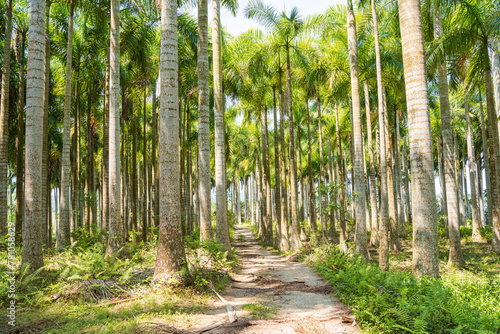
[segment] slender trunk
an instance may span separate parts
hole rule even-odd
[[[498,122],[498,118],[500,118],[500,66],[499,47],[499,43],[496,41],[490,41],[491,45],[491,59],[492,63],[491,65],[493,81],[494,97],[496,109],[497,122],[498,128],[498,132],[500,135],[500,122]]]
[[[147,118],[146,109],[146,100],[147,96],[145,89],[143,99],[143,173],[142,177],[143,187],[143,203],[142,209],[143,207],[142,218],[143,222],[142,223],[142,239],[145,244],[147,239],[148,227],[149,229],[147,216],[148,208],[147,204],[148,200],[148,193],[147,189],[148,189],[147,185],[148,175],[147,169],[148,165],[148,161],[146,133]]]
[[[369,94],[369,89],[368,82],[364,80],[364,86],[365,106],[366,112],[367,134],[367,139],[369,162],[369,173],[370,195],[371,223],[370,245],[375,246],[379,244],[378,225],[378,212],[377,208],[376,187],[376,173],[374,161],[373,143],[371,118],[371,114]]]
[[[112,258],[123,245],[126,230],[123,225],[121,211],[120,152],[120,53],[120,0],[111,0],[110,48],[110,78],[109,133],[109,227],[109,235],[106,253],[106,258]]]
[[[191,117],[190,110],[188,104],[187,111],[187,126],[186,130],[188,143],[187,148],[187,154],[186,161],[187,159],[186,167],[187,197],[186,209],[187,211],[187,233],[190,234],[194,231],[193,220],[193,184],[192,175],[193,171],[192,164],[191,138]]]
[[[339,107],[338,105],[335,106],[336,122],[337,158],[338,168],[338,174],[337,178],[338,182],[339,202],[340,207],[338,208],[339,214],[339,224],[340,234],[339,245],[341,250],[347,253],[346,234],[345,203],[345,197],[344,193],[345,189],[344,176],[344,169],[342,149],[342,145],[340,133],[339,111]]]
[[[450,243],[449,262],[456,265],[464,265],[465,263],[462,254],[460,239],[459,218],[459,211],[458,213],[459,204],[457,196],[457,186],[455,178],[455,169],[453,155],[453,140],[451,130],[449,95],[446,62],[444,53],[441,53],[437,66],[438,92],[439,90],[442,131],[443,153],[444,176],[445,180],[446,204]],[[434,3],[434,34],[435,38],[439,38],[443,33],[443,29],[441,21],[439,3]]]
[[[388,270],[389,253],[388,232],[389,219],[388,206],[388,192],[387,169],[386,147],[388,143],[386,143],[385,125],[385,119],[387,116],[384,104],[384,97],[381,62],[380,47],[378,29],[378,20],[375,0],[371,0],[372,15],[374,27],[375,50],[376,58],[377,83],[378,101],[379,136],[377,136],[379,143],[379,149],[378,151],[380,156],[379,161],[380,183],[380,210],[379,235],[380,239],[379,258],[379,267],[383,270]]]
[[[386,148],[387,170],[388,201],[389,215],[389,222],[390,244],[395,251],[399,252],[401,249],[401,245],[398,234],[397,225],[397,214],[395,188],[393,168],[391,142],[388,119],[388,117],[383,118],[386,122],[385,127],[386,141],[387,145]],[[387,110],[385,99],[385,88],[384,91],[384,109]],[[394,146],[394,141],[392,141],[392,146]]]
[[[311,227],[313,235],[317,233],[316,208],[315,201],[315,197],[314,182],[312,170],[312,149],[311,140],[310,123],[311,119],[308,104],[306,100],[307,122],[307,127],[308,149],[308,166],[309,198],[309,223]],[[325,232],[323,229],[323,235]]]
[[[210,192],[211,188],[210,171],[210,131],[209,108],[209,74],[208,51],[208,7],[207,0],[198,0],[198,101],[198,144],[199,150],[198,171],[200,210],[200,240],[208,240],[213,238],[213,234],[211,226],[211,197]],[[217,183],[219,190],[225,191],[225,185],[226,184]],[[220,116],[217,113],[218,122],[219,128]],[[226,205],[218,200],[219,205]],[[221,173],[220,176],[225,177]],[[220,211],[219,215],[223,214]],[[221,140],[219,136],[216,137]]]
[[[20,66],[19,83],[19,96],[18,119],[17,129],[18,133],[16,140],[17,153],[16,160],[16,221],[15,225],[16,237],[16,243],[19,244],[22,240],[22,230],[24,211],[24,144],[25,140],[24,133],[25,124],[24,124],[25,90],[26,86],[25,77],[25,53],[26,33],[24,30],[21,34],[21,49],[19,62]]]
[[[491,195],[491,200],[488,198],[490,206],[489,210],[492,214],[493,235],[492,242],[492,250],[496,253],[500,253],[500,170],[498,164],[500,161],[500,145],[497,120],[497,116],[495,110],[494,94],[491,75],[489,58],[485,65],[485,86],[487,106],[488,122],[488,137],[489,147],[490,169]],[[486,50],[485,57],[488,57],[488,51]]]
[[[412,225],[411,214],[411,209],[410,194],[409,190],[410,188],[410,184],[408,170],[407,148],[407,144],[406,137],[404,137],[403,144],[403,161],[404,177],[405,203],[405,207],[406,221],[408,225]]]
[[[435,277],[439,276],[439,269],[435,189],[433,171],[432,146],[427,83],[425,63],[425,52],[423,38],[420,4],[419,0],[400,0],[398,5],[401,29],[404,71],[406,90],[410,144],[410,152],[412,183],[413,231],[413,271],[418,275],[427,275]]]
[[[42,248],[43,228],[41,201],[41,185],[42,178],[41,171],[42,157],[43,123],[39,121],[43,118],[44,108],[44,75],[45,41],[44,27],[45,23],[45,0],[31,0],[29,10],[30,17],[29,30],[29,36],[27,74],[27,82],[25,156],[25,217],[22,231],[23,235],[22,264],[30,264],[29,270],[30,274],[43,266],[43,252]],[[0,206],[6,208],[5,191],[0,189],[3,202]],[[6,148],[7,134],[0,141]],[[5,131],[6,121],[0,128]],[[5,168],[1,175],[6,175]],[[1,120],[5,122],[6,114]],[[6,215],[6,211],[3,212],[2,217]]]
[[[284,116],[286,108],[283,94],[282,85],[282,72],[280,67],[279,74],[279,82],[278,82],[280,106],[280,146],[281,148],[280,153],[281,157],[280,162],[281,194],[281,239],[279,249],[282,251],[288,251],[290,248],[290,244],[288,230],[288,204],[287,202],[288,198],[286,174],[287,174],[286,167],[286,151],[284,130],[285,126],[284,120]]]
[[[72,51],[73,29],[74,0],[72,0],[70,4],[70,11],[68,25],[68,36],[66,64],[66,77],[65,90],[64,113],[63,138],[63,149],[61,161],[61,200],[60,207],[61,213],[59,221],[58,238],[56,242],[56,247],[67,247],[70,243],[70,208],[69,204],[70,196],[70,152],[71,110],[71,89],[72,82],[71,78],[72,64]]]
[[[9,116],[10,65],[11,45],[12,23],[12,0],[6,0],[5,17],[5,29],[4,40],[1,89],[0,116],[0,235],[4,235],[8,233],[7,223],[8,225],[7,185],[8,181],[7,174],[8,170]],[[40,5],[40,1],[36,1],[34,6]],[[30,47],[33,44],[30,38]]]
[[[291,228],[292,232],[291,239],[291,249],[294,251],[298,251],[301,245],[300,240],[300,227],[298,219],[297,205],[298,195],[296,150],[295,139],[295,129],[293,113],[292,100],[291,64],[290,59],[290,47],[288,46],[286,50],[287,64],[286,83],[287,99],[288,103],[287,103],[289,119],[289,141],[290,175],[291,173],[290,182],[290,190],[291,194],[290,198],[291,214]]]
[[[131,204],[131,227],[136,233],[138,230],[138,186],[137,163],[137,117],[134,110],[132,109],[132,156],[132,160],[131,164],[132,169],[131,180],[131,193],[132,197]]]
[[[267,122],[267,108],[266,106],[262,112],[261,119],[262,142],[263,164],[263,181],[265,192],[265,201],[266,207],[264,219],[264,244],[271,246],[273,243],[273,233],[271,215],[272,208],[271,205],[271,178],[270,174],[269,151],[268,135]],[[234,187],[237,187],[236,183]]]
[[[348,9],[347,16],[347,25],[349,45],[349,53],[351,80],[353,122],[354,152],[354,191],[356,195],[354,198],[355,218],[356,226],[355,235],[356,251],[366,259],[369,257],[367,246],[366,218],[365,209],[366,204],[363,163],[364,158],[362,128],[360,99],[359,88],[359,77],[358,60],[357,39],[356,24],[352,2]]]
[[[331,147],[331,141],[332,140],[328,139],[328,158],[329,164],[328,162],[329,170],[329,179],[330,185],[335,184],[336,180],[336,179],[334,175],[334,169],[333,165],[334,165],[333,157]],[[332,204],[331,206],[330,211],[330,235],[333,239],[334,238],[336,233],[335,228],[335,223],[336,219],[335,212],[335,208]],[[329,199],[329,203],[337,203],[337,199],[336,192],[331,190]]]
[[[229,235],[229,231],[227,213],[226,171],[225,140],[225,123],[224,119],[225,109],[225,105],[223,89],[223,83],[222,64],[223,60],[222,49],[222,38],[220,18],[220,0],[212,0],[212,4],[213,20],[212,24],[213,46],[213,65],[215,112],[215,162],[216,184],[216,207],[217,223],[216,232],[218,242],[223,245],[226,250],[231,254],[231,245]],[[208,156],[208,173],[210,173],[210,159]]]
[[[326,238],[328,234],[328,214],[326,210],[327,202],[324,190],[322,190],[326,183],[326,172],[324,164],[323,140],[322,129],[322,120],[321,101],[319,93],[317,95],[318,121],[319,146],[320,160],[320,175],[319,184],[321,204],[321,211],[322,233],[324,238]]]
[[[490,225],[492,222],[492,218],[491,201],[492,195],[491,188],[490,167],[490,163],[487,140],[487,135],[486,126],[484,118],[483,104],[481,96],[481,92],[479,92],[480,104],[481,133],[482,135],[483,158],[483,162],[485,171],[485,179],[486,185],[485,183],[487,202],[488,206],[487,214],[487,221]]]
[[[276,234],[276,240],[274,245],[275,249],[280,247],[282,235],[281,234],[281,201],[280,166],[280,156],[279,152],[278,131],[277,115],[276,96],[276,88],[277,87],[273,86],[273,107],[274,137],[274,157],[275,161],[274,165],[275,169],[275,191],[274,196],[276,219],[276,224],[275,228]],[[245,197],[245,218],[246,216],[246,195]]]
[[[395,188],[397,196],[397,215],[398,219],[397,224],[397,233],[404,236],[406,229],[404,217],[403,210],[403,199],[402,186],[400,149],[400,140],[399,121],[398,112],[396,109],[394,117],[395,129],[395,143],[394,147],[395,163]]]
[[[160,100],[160,132],[159,141],[160,147],[159,151],[160,169],[160,192],[163,196],[160,201],[160,221],[157,256],[155,267],[154,279],[169,278],[184,267],[185,257],[182,230],[179,187],[180,183],[179,158],[179,136],[178,119],[179,115],[178,104],[178,56],[177,33],[177,4],[175,0],[161,0],[161,42],[160,65],[161,89]]]
[[[109,167],[108,163],[109,159],[109,89],[110,61],[110,50],[108,45],[107,51],[106,68],[104,90],[104,101],[103,124],[103,137],[102,166],[102,197],[103,198],[102,205],[102,228],[105,232],[109,230]]]
[[[159,178],[157,156],[157,152],[158,124],[156,108],[157,107],[156,98],[156,83],[153,86],[153,91],[152,122],[152,141],[151,164],[153,169],[152,182],[152,195],[153,225],[157,228],[159,225],[159,205],[158,186]]]

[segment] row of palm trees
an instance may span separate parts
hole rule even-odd
[[[338,239],[343,250],[347,248],[349,221],[354,221],[355,250],[368,259],[368,243],[379,246],[379,266],[387,270],[390,246],[398,250],[406,222],[412,222],[414,267],[416,274],[438,275],[437,212],[434,182],[435,156],[439,159],[446,197],[440,209],[450,232],[450,262],[462,264],[459,229],[463,199],[457,144],[466,147],[471,189],[471,214],[475,240],[480,240],[481,213],[486,211],[493,226],[493,250],[499,251],[498,172],[495,166],[500,152],[493,94],[500,90],[500,69],[493,60],[493,81],[489,53],[497,60],[495,4],[473,1],[423,3],[413,0],[400,1],[397,8],[391,3],[359,3],[356,13],[352,1],[315,16],[302,19],[296,7],[288,14],[257,0],[245,7],[245,16],[256,20],[270,31],[266,34],[255,29],[234,38],[221,31],[219,1],[213,1],[212,44],[209,40],[207,0],[198,2],[198,20],[177,12],[177,2],[162,0],[156,8],[154,1],[95,1],[91,3],[31,1],[28,31],[25,2],[14,3],[16,48],[21,48],[19,66],[11,63],[12,0],[6,2],[1,111],[0,198],[2,235],[8,233],[8,194],[16,183],[16,229],[22,231],[23,259],[34,270],[43,266],[42,244],[51,247],[53,225],[57,228],[56,246],[64,248],[72,242],[79,227],[95,234],[96,226],[108,232],[106,256],[118,256],[131,231],[138,231],[146,242],[152,226],[160,229],[155,277],[171,277],[184,264],[183,236],[199,228],[201,241],[213,238],[211,192],[214,183],[216,196],[216,239],[231,252],[228,225],[228,185],[232,196],[232,209],[240,219],[254,220],[264,243],[285,250],[298,250],[304,238]],[[453,132],[462,106],[465,110],[464,139],[460,144]],[[485,82],[487,124],[473,94],[481,91],[481,82]],[[24,42],[29,31],[25,109],[24,105]],[[475,184],[475,179],[482,183],[481,166],[474,168],[479,153],[487,176],[484,188]],[[475,189],[487,188],[487,204],[480,211],[483,198]],[[52,223],[52,204],[59,213],[57,224]],[[237,102],[226,111],[226,96]],[[9,188],[10,165],[17,168]],[[7,154],[15,138],[17,154]],[[236,10],[236,2],[226,1],[222,4]],[[12,67],[19,71],[14,80],[8,71]],[[307,216],[309,237],[301,223]],[[238,195],[243,181],[244,204]],[[432,142],[442,136],[442,148]],[[20,94],[12,94],[11,81]],[[473,136],[481,124],[481,136]],[[474,145],[483,149],[476,154]],[[210,69],[210,47],[213,64]]]

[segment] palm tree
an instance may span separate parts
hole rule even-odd
[[[222,45],[220,15],[220,0],[212,0],[213,12],[212,36],[213,40],[213,67],[215,112],[215,158],[216,190],[216,236],[219,243],[223,245],[226,250],[231,254],[231,248],[227,215],[226,167],[225,146],[225,120],[224,122],[225,106],[224,95],[222,85]]]
[[[356,27],[355,17],[352,2],[352,0],[348,0],[347,23],[350,70],[351,76],[352,106],[352,118],[354,149],[354,190],[355,194],[354,203],[356,230],[356,251],[366,259],[368,259],[367,238],[366,228],[365,201],[364,167],[363,166],[364,157],[363,142],[359,85],[358,53]]]
[[[371,0],[371,4],[375,45],[376,66],[377,78],[378,109],[379,131],[379,153],[380,189],[380,211],[379,234],[380,241],[379,256],[379,267],[384,270],[388,270],[389,250],[388,230],[389,226],[389,211],[388,194],[387,165],[387,157],[386,153],[387,149],[385,124],[387,115],[384,103],[384,88],[382,76],[381,54],[380,47],[378,27],[378,19],[376,7],[376,0]]]
[[[2,74],[0,112],[0,235],[4,236],[7,232],[7,222],[8,218],[7,205],[7,174],[8,154],[9,112],[10,65],[11,41],[12,19],[12,0],[7,0],[6,4],[5,21],[5,28],[3,56]]]
[[[435,277],[439,276],[438,244],[437,239],[437,225],[434,178],[433,169],[432,143],[425,61],[425,52],[423,39],[422,24],[419,0],[399,0],[399,17],[400,21],[407,103],[410,144],[410,152],[412,183],[413,242],[413,271],[418,275],[427,275]]]
[[[472,220],[473,231],[472,235],[472,239],[477,242],[483,241],[479,230],[480,224],[480,218],[478,208],[477,188],[476,175],[476,167],[474,149],[472,128],[471,126],[469,112],[469,104],[467,96],[464,103],[465,112],[464,113],[466,122],[467,132],[467,152],[469,163],[469,167],[471,187],[471,198]]]
[[[367,140],[369,160],[368,162],[369,168],[370,199],[371,215],[371,231],[370,244],[374,246],[379,244],[378,217],[377,203],[376,186],[376,172],[374,162],[374,153],[372,129],[371,118],[370,101],[369,94],[369,86],[367,81],[365,80],[363,84],[364,86],[365,106],[366,112],[367,134]]]
[[[500,253],[500,203],[500,169],[497,165],[500,161],[500,145],[496,112],[495,110],[494,91],[491,72],[491,62],[489,54],[490,44],[490,39],[497,35],[499,24],[495,2],[472,2],[465,0],[456,0],[453,7],[452,28],[448,33],[449,39],[463,57],[470,58],[470,66],[467,81],[470,87],[474,81],[484,80],[485,87],[488,124],[488,144],[491,190],[490,204],[493,228],[493,234],[492,251]]]
[[[39,120],[43,118],[44,80],[45,40],[45,0],[32,0],[30,4],[30,18],[28,51],[29,55],[27,66],[26,140],[25,157],[25,217],[23,229],[23,239],[22,264],[30,264],[29,271],[32,272],[43,267],[43,256],[42,245],[43,227],[41,201],[41,189],[40,185],[42,180],[41,170],[42,158],[43,123]]]
[[[198,3],[198,145],[199,149],[198,170],[199,190],[200,224],[200,239],[205,240],[212,239],[213,235],[211,224],[211,202],[210,191],[211,187],[210,172],[210,145],[209,100],[209,74],[208,51],[208,5],[207,0],[199,0]]]
[[[178,61],[177,38],[177,4],[175,0],[161,0],[161,35],[160,68],[161,87],[160,98],[159,160],[160,182],[160,218],[158,248],[154,275],[155,279],[171,277],[182,268],[185,258],[182,234],[182,228],[179,187],[180,183],[179,156],[179,120],[178,87]]]
[[[275,41],[275,48],[279,50],[282,46],[285,50],[286,62],[286,83],[284,109],[287,110],[289,119],[289,131],[290,187],[291,223],[291,229],[292,233],[291,240],[291,250],[298,250],[300,247],[300,227],[298,219],[298,197],[297,170],[294,117],[293,113],[292,96],[292,82],[290,54],[291,50],[298,51],[295,42],[298,37],[307,27],[304,21],[300,16],[297,7],[292,8],[289,16],[284,12],[278,13],[275,7],[266,5],[260,0],[251,0],[245,10],[245,17],[254,19],[268,28],[272,29],[272,36]]]
[[[72,60],[73,23],[74,5],[74,0],[70,0],[70,13],[68,23],[68,42],[67,47],[66,70],[65,96],[64,107],[63,145],[63,147],[61,166],[61,185],[60,208],[59,231],[56,246],[59,247],[65,247],[69,245],[70,241],[70,209],[69,205],[70,175],[70,149],[71,107],[71,98],[72,86],[71,82]]]
[[[122,222],[121,209],[121,190],[120,167],[120,0],[112,0],[110,12],[111,13],[110,28],[110,82],[109,86],[110,90],[109,105],[109,235],[106,253],[106,257],[110,258],[116,255],[123,245],[126,232]]]
[[[440,52],[437,67],[438,88],[440,100],[441,121],[443,152],[445,186],[447,205],[446,204],[447,211],[449,234],[450,241],[449,262],[460,266],[465,264],[462,254],[461,248],[458,209],[457,187],[455,180],[455,170],[453,152],[453,140],[451,130],[450,109],[446,61],[444,52]],[[434,4],[434,34],[435,38],[439,38],[443,33],[443,28],[440,15],[440,6],[438,2]]]
[[[28,31],[28,22],[18,23],[16,30],[17,35],[16,42],[21,44],[16,48],[20,51],[16,53],[16,61],[20,64],[19,83],[18,125],[17,126],[18,134],[16,140],[17,151],[16,164],[16,221],[15,225],[16,233],[16,241],[21,241],[24,210],[24,182],[24,155],[25,131],[24,114],[26,90],[25,65],[26,61],[25,56],[26,39]]]

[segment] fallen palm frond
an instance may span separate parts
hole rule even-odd
[[[118,280],[103,280],[95,279],[93,280],[82,281],[72,285],[66,290],[59,294],[52,296],[53,301],[62,298],[68,298],[81,297],[86,300],[92,300],[96,302],[99,302],[105,299],[115,298],[122,294],[128,293],[121,287],[117,284]]]

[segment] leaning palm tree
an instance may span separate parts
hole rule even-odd
[[[110,57],[109,110],[109,235],[106,253],[106,257],[113,257],[123,246],[126,231],[123,225],[121,211],[121,189],[120,166],[120,0],[111,0],[110,40]]]
[[[12,0],[7,0],[6,7],[5,28],[2,73],[1,93],[0,116],[0,235],[4,236],[7,232],[7,220],[8,216],[7,209],[7,174],[8,152],[8,138],[9,102],[10,70],[11,37],[12,23]]]
[[[74,0],[71,0],[70,5],[70,10],[68,24],[68,37],[66,65],[66,73],[64,109],[63,142],[63,148],[61,166],[61,189],[59,230],[56,245],[58,247],[64,247],[69,245],[70,241],[70,212],[69,208],[70,176],[70,146],[71,140],[70,136],[71,122],[71,90],[72,52],[73,28]]]
[[[434,170],[432,150],[432,143],[427,82],[426,76],[425,53],[419,0],[399,0],[399,14],[401,33],[408,116],[408,123],[410,143],[410,152],[412,183],[413,245],[413,270],[418,275],[427,275],[435,277],[439,276],[439,269],[435,188],[433,170]]]
[[[41,189],[40,185],[42,180],[41,170],[42,158],[43,124],[40,120],[43,116],[44,76],[45,42],[45,0],[32,0],[30,4],[29,42],[28,49],[29,56],[27,65],[26,120],[25,161],[25,217],[23,229],[23,240],[22,263],[30,265],[29,271],[35,271],[43,266],[42,234],[43,230],[41,199]]]
[[[178,87],[177,8],[176,0],[161,0],[161,47],[160,54],[160,79],[159,144],[160,149],[159,154],[160,189],[160,214],[158,248],[154,275],[155,279],[171,277],[180,270],[185,262],[184,243],[183,245],[180,194],[179,189],[180,181],[179,158],[179,118]]]

